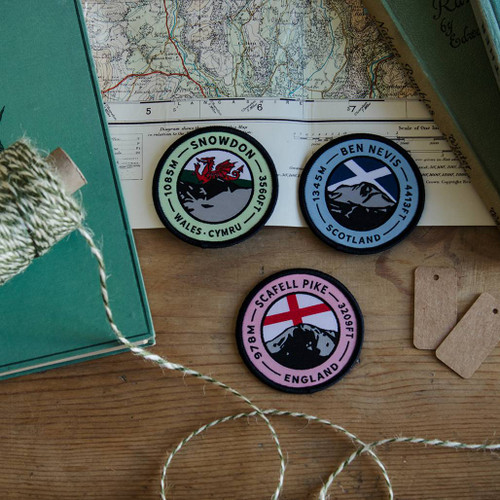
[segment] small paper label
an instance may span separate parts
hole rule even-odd
[[[457,275],[455,269],[440,267],[418,267],[415,271],[414,302],[414,322],[413,341],[415,348],[435,350],[455,325],[457,320]]]
[[[476,301],[460,321],[440,345],[436,352],[438,358],[463,378],[470,378],[498,343],[500,339],[500,301],[487,293],[483,293]]]

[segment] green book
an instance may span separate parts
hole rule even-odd
[[[470,1],[420,0],[363,0],[370,13],[377,20],[381,31],[408,69],[408,73],[420,90],[420,97],[428,106],[436,123],[448,140],[458,159],[468,174],[474,187],[496,223],[500,226],[500,94],[472,7]]]
[[[139,345],[153,344],[154,333],[132,235],[126,213],[86,33],[79,0],[60,0],[49,7],[40,0],[15,0],[2,4],[0,20],[1,43],[0,48],[0,142],[5,148],[23,136],[29,138],[40,150],[51,151],[59,147],[65,149],[89,182],[75,195],[80,197],[86,214],[85,223],[102,249],[107,270],[110,301],[116,323],[130,341]],[[122,351],[123,347],[115,338],[106,319],[101,297],[97,264],[82,236],[74,231],[70,236],[60,242],[47,254],[35,260],[23,274],[17,275],[0,288],[0,378],[6,378]]]
[[[500,0],[471,0],[471,4],[484,42],[486,51],[490,61],[498,85],[500,88]]]

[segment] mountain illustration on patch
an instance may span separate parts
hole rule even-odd
[[[310,369],[318,366],[328,359],[337,348],[339,337],[338,332],[331,330],[326,330],[319,327],[303,323],[290,327],[274,338],[266,342],[265,346],[268,352],[277,363],[292,369]]]
[[[239,178],[243,167],[236,168],[227,161],[216,165],[205,166],[204,170],[184,170],[178,182],[177,189],[180,202],[186,211],[198,220],[215,223],[229,220],[235,217],[244,210],[252,195],[252,181]],[[202,158],[196,168],[206,160],[213,160],[213,158]],[[230,165],[222,169],[214,170],[224,164]]]
[[[350,229],[359,231],[375,229],[383,224],[391,217],[395,210],[397,205],[390,197],[373,184],[366,182],[362,182],[354,185],[346,185],[342,184],[331,191],[327,191],[327,205],[330,212],[334,219],[342,226]]]

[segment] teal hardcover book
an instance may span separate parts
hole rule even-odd
[[[500,88],[500,0],[471,0],[471,4],[484,42],[486,51],[490,61],[498,85]]]
[[[5,148],[21,137],[28,137],[40,150],[51,151],[60,146],[67,152],[83,173],[88,182],[78,193],[86,214],[85,223],[102,249],[107,270],[110,301],[116,323],[130,342],[142,345],[154,343],[154,333],[132,235],[127,218],[88,42],[79,0],[57,0],[49,3],[41,0],[10,0],[2,4],[0,20],[0,111],[0,142]],[[116,339],[107,322],[100,293],[98,269],[95,260],[81,235],[75,232],[58,244],[47,254],[35,260],[23,274],[17,275],[0,288],[0,378],[5,378],[121,351],[123,347]]]
[[[500,94],[471,4],[467,1],[423,0],[363,0],[370,13],[374,16],[383,32],[420,90],[420,96],[428,105],[435,121],[447,139],[496,223],[500,226]]]

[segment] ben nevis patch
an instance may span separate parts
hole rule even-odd
[[[168,229],[186,242],[203,247],[221,247],[236,244],[255,232],[268,220],[276,204],[278,186],[275,168],[271,158],[262,145],[249,135],[238,130],[225,127],[209,127],[197,129],[177,140],[163,155],[155,172],[153,184],[153,198],[158,215]]]
[[[238,346],[241,356],[251,371],[264,382],[274,388],[290,393],[310,393],[326,388],[344,376],[358,359],[363,337],[363,318],[356,300],[342,284],[329,275],[311,269],[292,269],[272,275],[255,287],[245,300],[239,314],[236,333]]]
[[[328,143],[317,151],[307,163],[301,176],[299,195],[302,212],[307,222],[317,236],[336,249],[351,253],[366,254],[385,250],[403,239],[416,225],[423,211],[425,194],[423,180],[417,165],[406,151],[393,141],[372,134],[351,134],[339,138]]]

